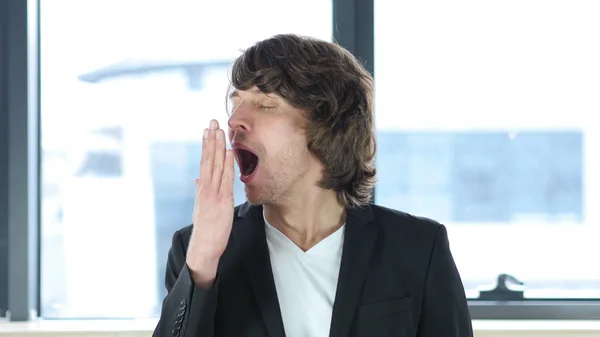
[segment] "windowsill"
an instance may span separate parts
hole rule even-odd
[[[154,319],[138,319],[108,320],[99,319],[97,320],[41,320],[29,322],[12,322],[0,321],[0,336],[48,336],[69,335],[73,333],[83,336],[91,335],[96,336],[112,336],[125,334],[128,336],[150,336],[155,327],[158,320]]]
[[[0,322],[0,336],[35,336],[39,337],[46,336],[87,336],[101,337],[128,336],[132,337],[143,336],[150,336],[156,324],[156,319],[149,319],[145,320],[41,320],[33,322]],[[513,336],[517,337],[551,336],[555,337],[564,336],[600,336],[600,321],[561,321],[557,320],[541,321],[506,320],[474,320],[473,325],[476,337],[508,337]]]

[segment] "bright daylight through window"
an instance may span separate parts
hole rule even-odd
[[[375,2],[375,74],[377,90],[378,170],[377,203],[436,219],[449,227],[450,243],[469,298],[479,297],[478,289],[492,289],[498,275],[506,273],[525,283],[525,298],[600,298],[600,270],[598,266],[600,227],[600,190],[600,124],[596,120],[600,105],[598,94],[600,90],[600,46],[600,3],[593,1],[546,1],[536,0],[495,2],[470,0],[422,2],[380,0]]]
[[[577,1],[510,0],[501,2],[466,0],[426,2],[377,0],[375,4],[375,38],[376,118],[378,137],[376,203],[438,220],[448,226],[452,250],[470,298],[477,298],[479,287],[492,287],[498,274],[507,273],[524,282],[527,298],[600,298],[600,268],[595,267],[600,253],[600,207],[600,162],[600,125],[593,116],[600,111],[600,62],[600,4],[591,0]],[[158,316],[164,293],[164,270],[173,232],[190,223],[201,145],[201,132],[211,117],[226,124],[225,102],[228,66],[241,49],[273,34],[290,32],[332,40],[332,1],[233,0],[205,2],[194,0],[160,1],[40,0],[42,185],[41,244],[41,315],[46,318],[117,318]],[[236,179],[236,204],[244,201],[243,186]]]
[[[227,119],[225,104],[228,64],[247,46],[277,33],[294,33],[332,40],[332,6],[330,1],[312,0],[299,2],[270,0],[248,1],[235,0],[206,2],[189,0],[167,1],[113,1],[41,0],[41,36],[42,192],[42,315],[47,318],[130,317],[158,316],[162,300],[165,295],[164,280],[167,254],[174,231],[191,223],[194,194],[193,179],[198,176],[202,130],[211,118],[217,118],[223,126]],[[236,180],[235,190],[236,204],[244,201],[243,185]],[[270,20],[254,20],[267,16]]]

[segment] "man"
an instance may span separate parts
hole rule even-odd
[[[290,35],[279,35],[258,43],[244,52],[233,64],[231,81],[229,131],[232,150],[226,150],[225,134],[214,119],[204,132],[200,175],[196,182],[196,200],[192,225],[175,232],[169,254],[166,275],[167,294],[154,337],[176,336],[192,337],[223,336],[319,337],[369,336],[471,337],[472,331],[465,293],[451,254],[445,227],[432,220],[369,204],[374,183],[375,141],[373,119],[373,79],[349,52],[332,43]],[[234,156],[239,166],[248,201],[234,209],[233,200]]]

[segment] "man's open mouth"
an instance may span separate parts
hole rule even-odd
[[[255,170],[258,164],[258,158],[255,154],[248,150],[236,148],[236,153],[241,174],[245,176],[250,176]]]

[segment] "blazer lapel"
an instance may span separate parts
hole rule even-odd
[[[266,239],[262,210],[262,206],[252,206],[247,203],[240,207],[238,214],[240,218],[234,225],[232,230],[236,241],[240,247],[239,253],[243,256],[243,261],[260,311],[269,334],[272,337],[285,337],[285,333],[275,286]]]
[[[367,206],[363,208],[347,211],[345,234],[342,256],[335,299],[333,307],[330,337],[339,337],[348,336],[352,324],[355,318],[357,308],[359,304],[360,296],[368,269],[369,263],[379,228],[372,223],[373,217],[370,207]]]

